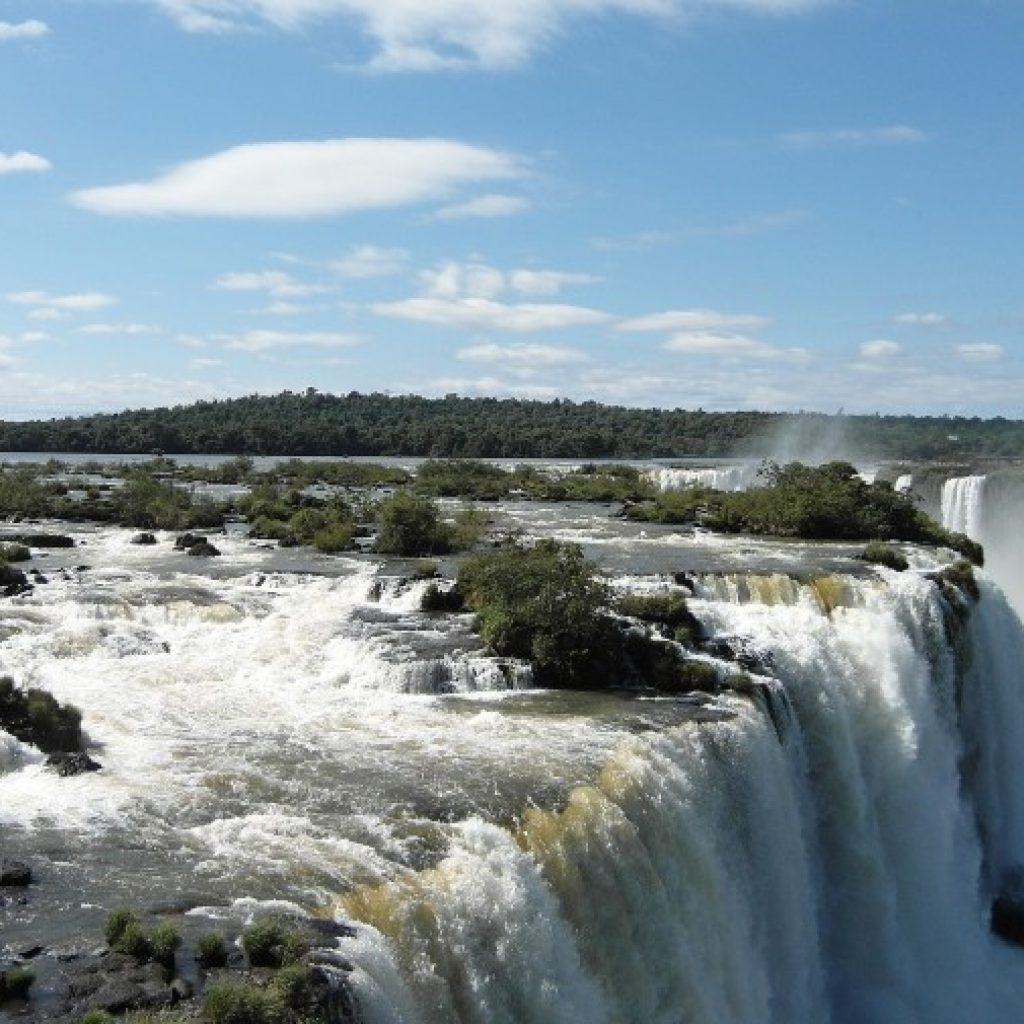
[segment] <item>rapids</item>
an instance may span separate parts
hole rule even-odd
[[[407,564],[269,551],[240,537],[218,538],[224,557],[207,563],[171,552],[168,534],[152,549],[132,546],[127,530],[80,530],[78,548],[36,560],[50,581],[28,595],[0,600],[0,671],[80,706],[102,773],[63,780],[44,770],[37,754],[0,732],[0,830],[4,848],[42,867],[30,905],[0,907],[0,945],[9,951],[37,941],[64,951],[93,947],[104,912],[116,905],[169,905],[243,917],[264,902],[279,901],[353,922],[357,934],[340,940],[366,1024],[1010,1024],[1021,1019],[1024,955],[993,938],[987,925],[990,901],[1005,877],[1024,863],[1024,631],[995,581],[980,573],[982,599],[967,613],[928,579],[936,554],[908,548],[913,568],[903,575],[854,561],[858,545],[815,546],[705,537],[613,519],[593,507],[508,503],[494,512],[525,532],[579,540],[621,588],[669,592],[686,570],[692,608],[713,635],[753,653],[756,696],[722,695],[712,703],[533,691],[527,669],[484,656],[465,616],[424,615]]]

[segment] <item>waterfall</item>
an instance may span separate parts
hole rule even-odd
[[[941,497],[941,512],[943,525],[948,529],[960,533],[965,533],[973,539],[980,539],[982,504],[986,477],[975,475],[946,480],[943,485]]]
[[[893,489],[899,493],[909,493],[913,484],[913,478],[912,474],[901,474],[896,480]]]
[[[448,854],[437,867],[354,893],[343,901],[345,912],[366,923],[348,944],[370,1024],[453,1021],[463,1024],[956,1024],[1006,1024],[1019,1018],[1019,987],[1024,971],[988,933],[988,877],[1016,867],[1024,858],[1024,697],[1020,685],[1024,633],[999,591],[987,582],[963,636],[951,632],[952,613],[934,585],[918,575],[884,572],[876,580],[842,580],[823,603],[821,587],[750,580],[699,589],[693,606],[714,632],[748,638],[766,654],[791,719],[780,739],[768,718],[746,699],[730,699],[735,718],[632,738],[615,751],[593,783],[575,789],[563,807],[528,809],[512,830],[473,819],[453,827]]]
[[[749,488],[756,482],[759,465],[755,463],[744,463],[740,465],[697,468],[687,468],[669,467],[652,470],[650,477],[660,491],[680,490],[696,486],[702,486],[724,491],[740,491]]]

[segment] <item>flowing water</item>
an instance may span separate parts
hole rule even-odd
[[[484,656],[465,616],[432,616],[417,611],[423,584],[404,579],[409,566],[266,549],[241,537],[216,539],[225,555],[209,563],[172,552],[169,535],[155,548],[133,546],[128,532],[109,528],[78,532],[79,547],[35,560],[48,579],[27,596],[0,600],[0,671],[80,706],[103,772],[64,780],[44,770],[37,754],[0,732],[0,831],[5,849],[41,866],[30,904],[0,908],[0,945],[92,948],[105,911],[115,905],[170,906],[241,916],[272,900],[355,923],[356,937],[341,940],[366,1024],[1011,1024],[1022,1019],[1024,955],[990,936],[987,914],[993,893],[1024,860],[1024,631],[998,586],[982,575],[982,598],[967,616],[927,578],[935,556],[911,548],[912,571],[868,570],[852,557],[859,549],[711,538],[609,518],[607,508],[508,503],[493,512],[526,533],[578,540],[621,589],[685,593],[710,633],[753,657],[753,695],[694,700],[542,692],[531,689],[528,669]]]

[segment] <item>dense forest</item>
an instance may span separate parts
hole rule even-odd
[[[1018,457],[1024,454],[1024,421],[954,417],[860,416],[640,409],[564,400],[547,402],[450,396],[440,399],[355,393],[335,395],[309,390],[270,396],[255,396],[164,408],[26,422],[0,421],[0,452],[152,453],[221,453],[261,455],[408,456],[499,458],[609,458],[762,456],[815,451],[825,458],[840,452],[875,458],[948,459],[971,457]]]

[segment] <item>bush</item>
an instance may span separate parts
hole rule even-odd
[[[317,531],[312,537],[312,544],[318,550],[324,553],[335,553],[349,550],[353,547],[354,529],[354,524],[335,522]]]
[[[621,614],[658,626],[663,634],[685,643],[694,642],[702,637],[703,631],[699,622],[689,609],[684,597],[677,593],[653,595],[639,595],[631,594],[620,596],[615,605],[615,609]]]
[[[34,972],[29,969],[17,967],[12,967],[0,973],[0,1003],[8,999],[25,999],[35,979]]]
[[[465,509],[457,512],[454,518],[454,527],[451,534],[451,548],[456,551],[468,551],[479,545],[484,536],[489,521],[487,515],[479,510],[471,509]]]
[[[607,586],[597,578],[595,567],[584,559],[580,546],[543,539],[531,548],[511,546],[467,560],[460,568],[457,584],[469,607],[477,613],[476,628],[484,642],[498,655],[523,658],[531,663],[536,681],[541,686],[562,686],[590,689],[608,685],[609,652],[621,648],[617,628],[603,609],[610,595]]]
[[[267,918],[252,925],[242,934],[242,944],[251,964],[255,966],[277,967],[300,960],[308,950],[308,945],[300,933],[286,922],[278,918]]]
[[[60,704],[52,695],[38,688],[18,689],[11,677],[0,677],[0,725],[22,742],[33,744],[45,753],[79,751],[82,745],[81,728],[81,712],[73,706]]]
[[[421,599],[420,607],[423,612],[434,612],[457,613],[463,611],[465,606],[465,599],[459,590],[454,587],[446,591],[441,590],[436,583],[431,583],[426,589]]]
[[[108,914],[104,926],[104,937],[108,945],[112,947],[130,926],[140,927],[141,925],[138,915],[124,907],[115,909]]]
[[[269,986],[272,997],[282,1006],[295,1011],[301,1011],[307,1008],[314,999],[309,966],[304,963],[293,963],[282,967],[272,979]]]
[[[909,567],[909,562],[903,554],[889,545],[879,542],[873,542],[866,547],[860,557],[869,563],[882,565],[896,571],[906,571]]]
[[[22,562],[31,560],[31,550],[26,546],[19,543],[0,543],[0,562],[5,562],[9,563],[18,562]]]
[[[250,982],[235,980],[224,980],[211,985],[205,992],[202,1011],[204,1019],[213,1024],[278,1024],[288,1019],[279,1001],[274,994]]]
[[[167,968],[173,967],[176,950],[181,946],[181,934],[171,921],[162,921],[154,927],[149,938],[153,959]]]
[[[109,1024],[116,1019],[108,1012],[102,1009],[94,1009],[85,1013],[80,1019],[79,1024]]]
[[[222,967],[226,965],[228,957],[224,936],[219,932],[211,931],[200,936],[196,944],[195,960],[205,969]]]
[[[512,476],[499,467],[476,460],[453,460],[426,461],[417,471],[414,488],[420,493],[435,497],[465,497],[480,500],[498,500],[507,496],[513,485]]]
[[[154,957],[154,951],[151,943],[139,922],[135,921],[128,924],[111,944],[111,948],[114,952],[129,956],[142,963]]]
[[[413,557],[447,553],[451,546],[450,531],[440,521],[436,507],[430,499],[406,492],[399,492],[379,502],[377,509],[378,533],[373,549],[379,553]]]
[[[981,593],[974,572],[972,564],[966,560],[960,560],[944,568],[936,574],[939,582],[951,585],[976,602],[980,599]]]

